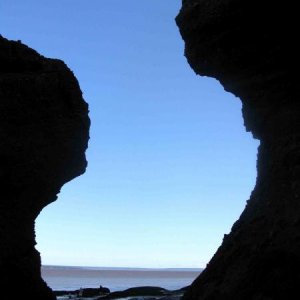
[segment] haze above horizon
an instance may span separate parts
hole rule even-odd
[[[42,265],[42,268],[61,268],[80,269],[99,270],[122,270],[127,271],[125,270],[142,271],[148,271],[146,270],[153,271],[166,271],[170,270],[171,271],[194,271],[198,272],[203,270],[203,268],[183,268],[185,267],[177,268],[165,268],[167,267],[157,268],[151,267],[147,268],[141,267],[111,267],[105,266],[107,267],[101,266],[92,266],[94,267],[88,266],[79,266],[61,265]]]
[[[71,68],[78,79],[84,96],[90,107],[91,135],[87,157],[89,164],[86,174],[65,185],[59,195],[58,200],[43,210],[36,223],[37,247],[41,253],[43,265],[83,265],[87,266],[108,265],[115,267],[170,268],[202,268],[206,265],[242,211],[255,184],[256,172],[256,152],[258,144],[243,126],[240,100],[225,91],[216,80],[195,75],[184,58],[184,45],[174,20],[181,6],[181,0],[164,1],[158,0],[137,1],[107,0],[74,1],[68,0],[39,1],[3,0],[0,5],[1,12],[0,25],[3,37],[21,41],[45,56],[61,59]]]

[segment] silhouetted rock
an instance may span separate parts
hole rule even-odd
[[[41,278],[40,269],[40,255],[34,246],[35,242],[34,222],[41,210],[50,203],[55,201],[62,185],[85,171],[86,166],[85,151],[87,147],[89,126],[88,108],[82,97],[81,91],[77,81],[73,74],[62,61],[43,57],[33,50],[19,42],[9,41],[0,36],[0,188],[1,192],[0,209],[0,275],[1,299],[55,299],[54,295]]]
[[[101,294],[109,294],[110,293],[110,289],[106,287],[100,286],[99,291]]]
[[[163,296],[170,295],[172,292],[163,288],[159,287],[145,286],[141,286],[143,287],[136,287],[127,289],[123,291],[121,291],[113,292],[108,295],[104,297],[99,298],[101,299],[113,299],[129,297],[149,296]]]
[[[85,288],[80,290],[79,295],[82,297],[92,297],[99,296],[100,294],[100,289],[98,288]]]
[[[108,288],[100,286],[100,288],[82,288],[78,290],[69,291],[63,290],[58,291],[54,291],[55,296],[70,296],[87,297],[93,297],[100,300],[127,298],[131,300],[141,300],[145,299],[150,300],[179,300],[188,287],[186,287],[176,290],[169,290],[159,287],[147,286],[135,287],[127,289],[122,291],[118,291],[110,293]]]
[[[176,20],[185,43],[185,54],[191,66],[197,74],[214,77],[219,80],[226,90],[241,98],[243,106],[242,110],[246,129],[252,132],[253,136],[260,140],[257,164],[257,182],[244,211],[237,222],[233,226],[230,234],[225,236],[222,244],[206,268],[187,292],[184,299],[218,300],[231,299],[238,300],[293,299],[293,294],[299,294],[298,288],[300,280],[300,142],[300,114],[298,77],[295,73],[299,67],[299,47],[295,41],[298,35],[299,19],[297,15],[296,3],[277,1],[245,0],[185,0]]]
[[[104,296],[108,295],[110,292],[110,290],[108,288],[100,286],[100,288],[82,288],[78,290],[60,290],[54,291],[54,294],[57,296],[74,295],[82,297],[87,297]]]

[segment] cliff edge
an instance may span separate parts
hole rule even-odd
[[[40,269],[40,256],[35,247],[34,221],[44,207],[55,200],[63,184],[84,173],[87,163],[85,157],[85,151],[87,147],[90,122],[88,116],[88,107],[84,100],[78,83],[73,74],[63,62],[59,60],[45,58],[20,42],[10,41],[0,36],[0,187],[1,191],[0,208],[0,277],[1,299],[55,299],[51,291],[41,278]]]
[[[184,297],[185,300],[250,300],[290,299],[299,294],[298,286],[300,281],[300,147],[300,109],[298,81],[296,74],[299,63],[299,47],[295,41],[299,21],[295,4],[276,1],[246,0],[184,0],[176,21],[185,43],[185,54],[190,65],[197,74],[217,78],[226,90],[239,97],[243,106],[242,111],[246,130],[251,131],[254,137],[260,140],[257,162],[257,179],[255,187],[240,218],[233,226],[230,234],[224,237],[223,242],[203,272],[195,281]]]

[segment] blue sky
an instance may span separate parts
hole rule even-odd
[[[2,0],[0,6],[0,23],[1,33],[4,37],[21,40],[45,56],[64,60],[79,80],[84,97],[90,106],[91,128],[91,137],[87,154],[89,164],[86,174],[65,185],[62,190],[57,201],[44,209],[36,221],[37,247],[41,251],[43,264],[127,267],[204,267],[221,243],[224,234],[229,232],[232,225],[242,211],[255,183],[257,142],[244,130],[239,99],[225,92],[216,80],[195,75],[188,65],[183,55],[184,45],[174,21],[181,4],[180,0],[88,0],[60,0],[44,1]]]

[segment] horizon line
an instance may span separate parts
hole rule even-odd
[[[205,268],[201,267],[126,267],[122,266],[118,267],[114,266],[93,266],[73,265],[67,265],[47,264],[43,264],[40,266],[45,267],[60,267],[79,268],[84,268],[97,269],[95,268],[102,269],[107,269],[132,270],[202,270]]]

